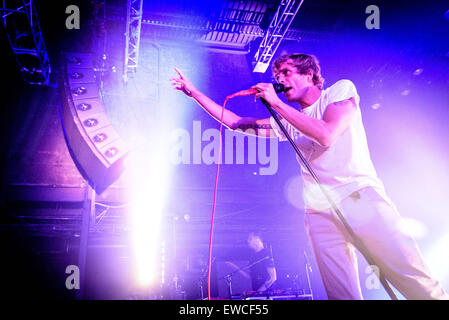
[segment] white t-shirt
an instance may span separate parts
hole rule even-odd
[[[322,185],[336,204],[354,192],[368,186],[374,187],[387,201],[391,203],[384,190],[383,184],[378,177],[371,160],[359,105],[359,97],[353,83],[349,80],[340,80],[333,85],[322,91],[318,100],[312,105],[299,111],[307,116],[318,119],[322,119],[326,108],[331,103],[348,99],[354,96],[357,107],[356,113],[348,128],[343,133],[330,147],[323,147],[306,137],[283,118],[278,117],[300,150],[309,163]],[[313,178],[297,156],[298,162],[300,163],[303,180],[305,209],[321,211],[329,209],[330,205]],[[273,117],[270,117],[270,123],[280,141],[286,141],[287,139],[282,132]]]

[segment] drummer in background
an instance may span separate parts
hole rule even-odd
[[[251,266],[250,270],[252,285],[253,290],[259,292],[264,292],[271,288],[275,282],[277,278],[275,266],[273,258],[271,252],[271,250],[264,245],[262,238],[260,234],[255,232],[251,232],[248,237],[248,245],[254,252],[251,256],[249,262]]]

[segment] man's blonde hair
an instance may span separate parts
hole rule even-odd
[[[280,66],[286,62],[291,63],[297,70],[299,74],[306,74],[310,71],[312,71],[313,77],[312,79],[315,86],[317,86],[321,91],[323,88],[324,79],[321,75],[321,71],[318,59],[313,55],[304,54],[298,53],[290,54],[283,55],[276,59],[273,64],[272,69],[275,76],[278,74]]]

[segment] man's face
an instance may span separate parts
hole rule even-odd
[[[282,84],[285,86],[286,92],[284,93],[286,97],[288,102],[299,102],[310,86],[313,86],[312,75],[307,73],[306,75],[298,73],[296,67],[295,68],[289,59],[281,65],[278,70],[277,74],[275,75],[277,82]]]
[[[254,236],[249,236],[248,239],[248,244],[251,249],[256,250],[259,248],[260,244],[259,245],[260,239],[258,237]]]

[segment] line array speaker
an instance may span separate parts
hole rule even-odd
[[[124,168],[123,162],[129,150],[127,146],[110,122],[104,110],[96,80],[92,55],[85,53],[65,53],[63,67],[61,88],[62,94],[61,112],[65,136],[73,157],[81,172],[95,189],[97,193],[101,193],[120,176]]]

